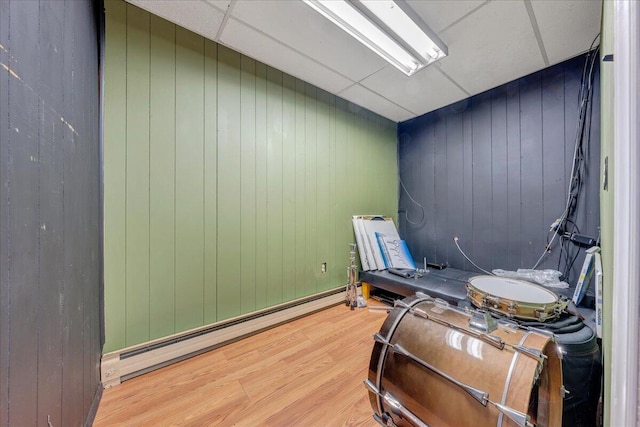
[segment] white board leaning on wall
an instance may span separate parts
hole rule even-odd
[[[363,271],[376,270],[383,270],[389,268],[408,268],[415,269],[415,265],[405,242],[400,238],[393,220],[389,217],[378,215],[353,215],[352,220]]]

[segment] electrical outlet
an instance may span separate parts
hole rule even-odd
[[[322,273],[326,273],[327,271],[327,263],[325,262],[324,261],[321,265],[321,271]]]

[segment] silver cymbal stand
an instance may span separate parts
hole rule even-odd
[[[358,269],[355,262],[356,258],[356,247],[357,247],[355,243],[350,243],[350,264],[347,270],[348,280],[346,287],[346,305],[350,307],[353,311],[357,306],[357,297],[358,273]]]

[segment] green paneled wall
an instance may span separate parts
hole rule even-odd
[[[394,216],[397,206],[396,124],[303,82],[119,0],[106,1],[105,105],[104,146],[105,292],[106,353],[337,287],[345,284],[349,242],[353,241],[350,215],[360,213],[381,213]],[[328,273],[321,274],[320,263],[328,262]]]

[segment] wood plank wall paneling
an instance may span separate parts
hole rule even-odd
[[[217,172],[218,168],[217,137],[217,102],[218,96],[217,79],[218,71],[217,64],[218,52],[217,45],[211,41],[205,40],[204,109],[205,119],[204,126],[204,243],[204,320],[205,324],[214,322],[217,317],[217,291],[216,287],[217,277],[217,235],[218,231],[217,220],[217,199],[216,194],[218,182]],[[170,294],[161,297],[166,304],[173,304],[173,299]],[[165,205],[170,211],[173,203]],[[168,306],[164,310],[170,311],[172,307]],[[170,225],[170,230],[173,230],[173,225]],[[174,279],[174,293],[176,284]]]
[[[10,311],[6,309],[4,301],[9,301],[10,291],[8,284],[8,279],[5,264],[8,259],[8,242],[4,236],[8,236],[9,224],[4,205],[9,193],[9,186],[3,184],[8,183],[9,169],[4,163],[9,157],[9,138],[10,130],[6,123],[0,120],[0,160],[3,164],[0,168],[0,207],[2,213],[0,217],[0,339],[0,425],[8,425],[9,415],[8,411],[10,343],[9,336],[9,328],[11,316]],[[8,89],[9,75],[2,73],[0,77],[0,118],[8,117],[9,105],[9,98]],[[9,39],[9,2],[0,2],[0,44]],[[0,48],[0,62],[6,65],[9,61],[8,52]]]
[[[240,110],[240,65],[241,55],[227,48],[219,47],[218,52],[218,170],[219,185],[217,191],[218,204],[217,217],[219,226],[217,238],[218,248],[218,268],[217,283],[223,285],[217,287],[218,299],[218,318],[228,318],[240,313],[240,287],[236,285],[240,278],[241,265],[237,261],[240,254],[240,182],[241,171],[240,164],[240,137],[241,133]]]
[[[126,87],[126,123],[135,123],[136,126],[126,126],[126,140],[138,140],[140,144],[127,144],[125,162],[127,204],[126,209],[126,244],[125,249],[127,256],[125,267],[126,282],[132,284],[126,288],[126,300],[149,300],[149,264],[150,244],[149,233],[150,229],[149,190],[150,185],[149,174],[149,113],[150,74],[149,67],[150,47],[149,28],[150,19],[148,14],[139,9],[133,9],[127,15],[127,39],[131,47],[126,52],[126,73],[128,81]],[[130,304],[126,306],[126,327],[130,334],[132,340],[144,340],[149,338],[149,304]]]
[[[109,336],[105,343],[121,348],[125,346],[126,316],[126,262],[127,258],[126,245],[126,205],[123,197],[126,193],[126,148],[127,144],[126,131],[127,127],[126,104],[127,76],[126,69],[126,49],[122,49],[127,43],[126,7],[123,3],[105,2],[107,16],[104,71],[105,75],[104,106],[104,145],[103,149],[104,223],[105,236],[104,247],[104,267],[105,331]],[[173,312],[167,312],[167,316],[174,316]],[[112,105],[116,108],[106,108]]]
[[[358,213],[378,213],[395,216],[397,204],[396,124],[327,93],[311,85],[183,29],[121,1],[107,1],[106,12],[104,192],[105,196],[105,290],[106,352],[116,350],[309,295],[345,284],[350,242],[354,241],[350,217]],[[328,273],[321,273],[321,262],[327,262]]]
[[[190,329],[202,325],[204,320],[204,159],[204,39],[177,26],[175,47],[176,57],[176,95],[175,118],[176,125],[175,142],[176,147],[175,202],[175,219],[176,283],[180,284],[175,293],[175,325],[178,330]],[[137,145],[141,142],[135,139],[127,141],[127,145]],[[148,340],[150,337],[142,337],[138,340],[132,338],[134,342]],[[142,305],[149,300],[140,299]],[[128,143],[134,140],[135,144]]]
[[[36,425],[37,412],[33,410],[32,402],[37,401],[38,372],[32,368],[38,364],[38,336],[32,332],[39,328],[38,305],[27,303],[36,292],[40,280],[39,269],[32,268],[33,260],[38,259],[38,251],[40,231],[39,190],[39,172],[30,167],[30,163],[39,158],[38,142],[39,101],[37,93],[29,89],[38,79],[38,66],[23,66],[29,64],[39,64],[38,49],[33,47],[34,39],[29,34],[39,35],[37,30],[38,20],[28,16],[39,16],[39,3],[31,2],[21,8],[12,1],[9,11],[11,51],[20,56],[20,63],[10,63],[15,73],[25,82],[30,82],[29,86],[8,83],[5,89],[9,91],[9,107],[22,113],[9,115],[6,125],[16,133],[11,138],[9,157],[2,164],[16,163],[16,168],[10,166],[9,182],[20,183],[20,187],[12,188],[7,200],[2,201],[8,210],[9,232],[7,239],[20,232],[21,238],[10,242],[10,268],[6,270],[10,292],[6,310],[21,307],[21,314],[13,312],[9,330],[10,350],[9,370],[10,391],[13,396],[22,396],[14,402],[12,398],[9,424],[15,424],[19,419],[22,423]]]
[[[398,130],[400,171],[404,185],[415,200],[424,207],[424,219],[420,209],[403,189],[399,199],[401,234],[407,241],[414,258],[419,262],[426,256],[428,260],[474,271],[473,266],[463,258],[454,245],[453,237],[458,235],[460,245],[476,264],[486,269],[502,268],[506,269],[531,268],[543,252],[550,225],[564,210],[573,154],[578,107],[577,101],[584,55],[426,115],[400,124]],[[599,82],[596,74],[593,114],[585,187],[578,207],[577,222],[581,232],[594,237],[599,234],[599,97]],[[560,251],[557,246],[539,268],[557,268]],[[569,276],[569,283],[575,284],[585,255],[582,249]]]
[[[175,205],[176,148],[175,144],[176,72],[175,37],[175,27],[166,21],[152,15],[150,19],[150,32],[159,35],[149,40],[149,76],[150,80],[149,91],[149,252],[149,335],[152,340],[172,333],[175,318],[173,298],[166,298],[167,295],[175,295],[175,210],[166,208]]]
[[[101,392],[98,367],[101,352],[100,331],[100,276],[101,270],[100,225],[100,108],[98,78],[99,2],[85,1],[36,2],[4,1],[0,3],[0,124],[0,266],[0,425],[82,425],[91,423],[91,413]]]
[[[267,238],[268,251],[267,256],[266,285],[266,305],[270,306],[282,301],[283,267],[283,233],[284,229],[282,200],[283,196],[283,164],[282,160],[283,150],[283,118],[282,111],[283,99],[282,73],[268,66],[267,71],[267,168],[267,228],[269,232]],[[240,210],[234,210],[230,215],[235,215]]]
[[[40,250],[38,256],[41,261],[41,269],[47,272],[47,282],[41,282],[38,290],[40,313],[41,319],[48,319],[40,327],[38,341],[38,372],[48,372],[38,379],[38,420],[46,420],[49,415],[52,422],[61,422],[62,410],[58,409],[62,396],[63,366],[52,366],[51,358],[58,361],[62,358],[62,332],[64,325],[63,320],[59,315],[59,305],[49,303],[64,293],[64,253],[58,249],[63,246],[64,238],[63,231],[65,204],[58,184],[64,180],[64,172],[60,165],[64,163],[63,145],[64,132],[62,126],[44,126],[40,129],[39,158],[48,160],[40,165],[40,176],[43,187],[40,194],[40,211],[42,222],[49,225],[49,233],[40,234]],[[65,95],[64,86],[61,82],[64,71],[64,59],[59,58],[54,49],[40,49],[39,74],[42,80],[42,87],[46,87],[50,96],[47,102],[55,112],[64,109],[63,99]],[[53,18],[40,21],[40,32],[47,35],[54,40],[61,40],[64,35],[65,8],[60,4],[47,3],[41,5],[41,12]],[[50,114],[49,118],[58,119]],[[2,423],[0,416],[0,425],[7,425]]]

